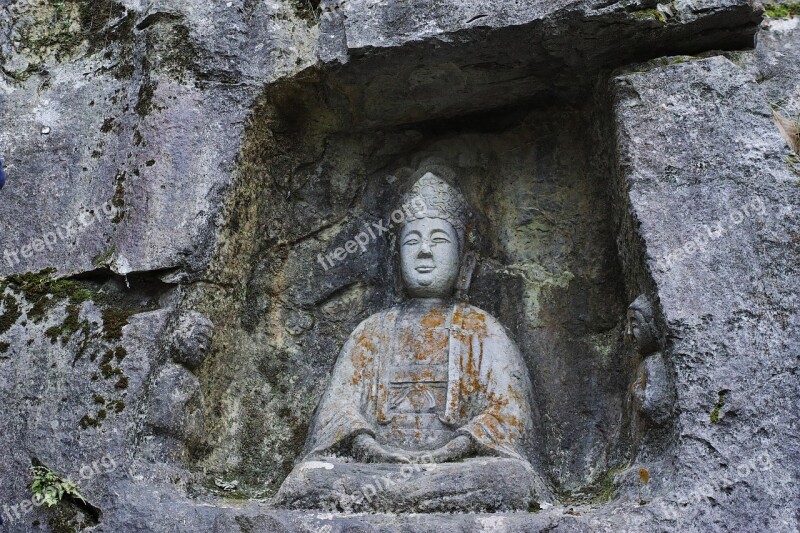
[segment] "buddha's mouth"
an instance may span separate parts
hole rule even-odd
[[[419,266],[414,269],[419,273],[423,273],[423,274],[432,272],[435,268],[435,266]]]

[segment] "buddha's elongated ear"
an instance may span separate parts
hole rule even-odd
[[[399,240],[399,232],[392,232],[389,236],[389,251],[388,266],[389,270],[388,274],[391,278],[393,282],[393,288],[392,299],[394,303],[399,303],[404,299],[405,293],[404,284],[402,278],[402,274],[400,254],[398,242]]]
[[[456,299],[459,301],[468,301],[468,293],[472,280],[472,276],[477,262],[475,254],[472,252],[466,252],[462,259],[456,286]]]

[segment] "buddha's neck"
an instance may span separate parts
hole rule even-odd
[[[411,308],[423,309],[427,310],[436,307],[445,307],[451,300],[447,298],[427,297],[411,298],[407,302],[407,306]]]

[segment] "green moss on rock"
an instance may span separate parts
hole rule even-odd
[[[725,397],[728,391],[723,390],[718,393],[718,399],[710,415],[710,421],[715,424],[719,423],[721,419],[721,410],[725,404]]]
[[[104,336],[107,341],[116,341],[122,339],[122,330],[124,326],[128,324],[128,318],[138,311],[110,307],[103,310],[101,314],[103,321]]]
[[[120,3],[109,0],[51,0],[37,5],[31,12],[30,20],[19,28],[19,48],[28,55],[29,65],[24,71],[7,73],[18,81],[24,81],[32,75],[44,70],[46,64],[63,62],[71,58],[81,51],[93,54],[107,49],[118,44],[118,63],[115,69],[120,77],[132,75],[133,37],[134,14],[128,10]]]
[[[627,466],[618,466],[610,469],[604,472],[591,484],[576,491],[570,492],[563,491],[558,493],[558,497],[561,502],[566,505],[583,505],[587,504],[596,505],[607,503],[613,498],[618,485],[614,481],[617,474],[625,470]]]
[[[800,16],[800,2],[789,2],[785,3],[769,3],[764,5],[764,12],[767,17],[775,19],[783,19],[795,16]]]
[[[121,413],[125,408],[125,404],[123,400],[119,399],[115,399],[108,403],[108,408],[117,414]]]
[[[320,0],[291,0],[291,4],[298,16],[302,19],[306,21],[309,25],[318,22],[321,14],[320,4]]]
[[[64,279],[54,279],[55,268],[48,268],[38,272],[13,275],[7,278],[8,286],[17,292],[21,293],[28,301],[34,303],[26,316],[35,323],[40,322],[51,309],[65,300],[69,300],[70,305],[77,305],[92,298],[92,293],[82,287],[76,282]]]
[[[116,252],[116,246],[112,245],[109,249],[95,256],[92,260],[92,264],[97,267],[105,267],[109,265],[113,257]],[[112,205],[116,206],[112,198]],[[115,196],[116,198],[116,191]],[[124,206],[124,200],[123,203]]]
[[[3,311],[0,315],[0,334],[6,333],[17,321],[22,315],[19,304],[12,294],[6,294],[2,299]]]
[[[82,429],[86,429],[90,427],[97,427],[101,424],[97,419],[88,415],[84,415],[79,421],[79,425]]]

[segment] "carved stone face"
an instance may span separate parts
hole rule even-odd
[[[400,248],[401,270],[404,284],[410,296],[418,298],[443,298],[452,294],[457,279],[460,262],[458,238],[456,231],[451,224],[444,220],[436,218],[423,218],[408,222],[402,229],[400,237]]]
[[[657,350],[658,346],[652,327],[647,318],[638,309],[628,309],[627,316],[627,330],[626,332],[635,343],[638,351],[642,355],[647,355]]]

